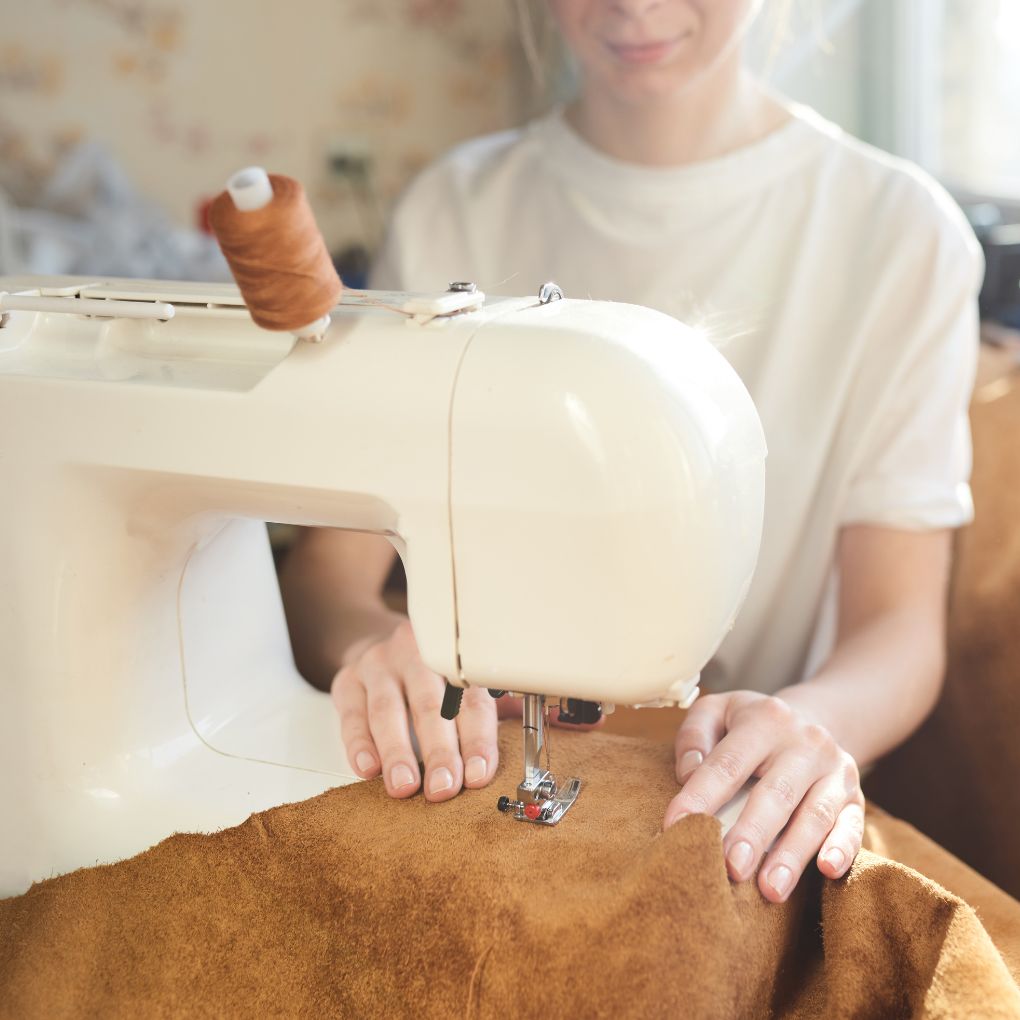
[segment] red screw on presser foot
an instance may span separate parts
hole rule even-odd
[[[541,813],[542,809],[538,804],[530,803],[524,807],[524,813],[527,818],[531,820],[537,819]]]

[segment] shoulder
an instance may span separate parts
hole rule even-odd
[[[798,109],[795,113],[816,136],[818,157],[813,163],[818,200],[827,206],[827,215],[866,236],[866,246],[882,257],[882,265],[889,271],[898,263],[905,269],[914,266],[969,277],[975,286],[983,270],[982,250],[959,205],[934,178],[911,161],[897,157],[853,137],[810,110]]]

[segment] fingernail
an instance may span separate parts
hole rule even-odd
[[[436,794],[445,791],[453,786],[453,776],[450,770],[444,767],[441,767],[434,770],[429,777],[428,789],[431,794]]]
[[[822,859],[837,874],[841,873],[845,863],[846,857],[843,851],[836,847],[833,847],[824,853]]]
[[[362,773],[371,771],[376,766],[376,760],[368,751],[361,751],[356,757],[356,766]]]
[[[681,812],[673,816],[666,819],[664,826],[666,830],[683,818],[688,816],[689,812]]]
[[[415,783],[415,779],[414,772],[405,764],[398,764],[391,769],[390,778],[390,785],[395,790],[399,790]]]
[[[468,783],[480,782],[486,777],[487,771],[487,762],[483,757],[477,756],[473,756],[468,758],[465,764],[465,781]]]
[[[686,782],[690,775],[701,765],[704,760],[702,752],[695,750],[690,750],[682,754],[679,765],[679,776],[681,784]]]
[[[779,865],[770,872],[767,881],[769,885],[779,897],[785,897],[791,887],[793,878],[793,874],[790,868],[784,865]]]
[[[754,852],[750,844],[745,841],[739,841],[732,846],[727,856],[732,869],[741,882],[746,878],[753,862]]]

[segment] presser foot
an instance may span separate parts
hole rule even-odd
[[[574,777],[570,778],[563,787],[559,787],[551,773],[543,771],[533,779],[527,780],[519,785],[516,800],[502,795],[497,802],[497,809],[503,813],[509,813],[517,820],[546,825],[556,825],[577,799],[581,786],[581,779]]]
[[[546,767],[541,767],[542,752],[545,747],[546,698],[540,695],[526,694],[523,698],[522,721],[524,778],[517,788],[517,798],[500,797],[496,807],[503,813],[509,813],[518,820],[547,825],[556,825],[577,799],[581,785],[581,779],[573,777],[560,787],[548,767],[548,752],[546,756]]]

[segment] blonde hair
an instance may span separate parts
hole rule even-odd
[[[527,0],[512,0],[518,31],[518,36],[527,66],[531,73],[534,82],[540,92],[547,91],[549,84],[549,63],[551,50],[550,41],[556,34],[545,0],[540,0],[537,12],[534,5]]]
[[[767,5],[767,16],[772,23],[770,45],[763,65],[763,76],[768,77],[777,64],[783,48],[789,41],[789,31],[792,20],[795,0],[772,0]]]

